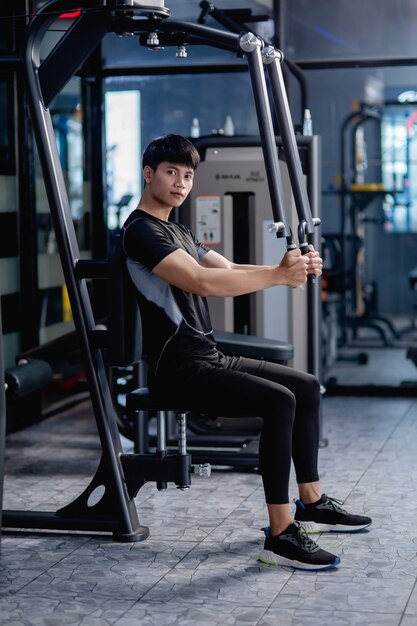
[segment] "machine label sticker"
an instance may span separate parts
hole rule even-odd
[[[235,180],[239,180],[241,179],[241,175],[239,174],[221,174],[218,173],[213,177],[217,180],[224,180],[228,179]]]
[[[215,245],[221,243],[221,196],[217,195],[204,195],[196,197],[196,236],[199,241],[207,245]]]
[[[258,171],[251,171],[249,175],[245,178],[246,182],[254,182],[258,183],[259,182],[265,182],[265,177],[262,172]]]

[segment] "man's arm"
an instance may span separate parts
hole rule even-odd
[[[213,251],[209,251],[205,256],[211,256],[210,264],[206,258],[205,265],[200,264],[182,249],[177,249],[168,255],[154,267],[153,272],[163,280],[183,290],[203,296],[233,297],[265,289],[277,285],[286,285],[292,287],[298,287],[306,283],[309,263],[307,258],[302,256],[300,250],[296,250],[286,253],[278,266],[253,266],[247,267],[229,263],[225,258],[218,254],[212,255]]]
[[[221,267],[233,270],[237,269],[254,270],[271,267],[270,265],[251,265],[239,263],[234,263],[214,250],[209,250],[200,260],[201,265],[204,267]],[[308,274],[314,274],[317,276],[321,276],[323,265],[323,261],[319,254],[312,245],[309,245],[309,250],[307,254],[309,264],[308,269]]]
[[[200,263],[203,267],[212,268],[237,269],[256,270],[272,266],[267,266],[244,264],[237,264],[232,262],[228,259],[211,248],[205,255],[200,258]]]
[[[211,248],[200,260],[200,264],[209,268],[223,268],[235,270],[236,269],[255,270],[271,268],[273,266],[267,266],[244,264],[237,264],[230,261],[226,258]],[[319,277],[322,273],[323,262],[319,254],[312,245],[309,245],[309,252],[304,256],[308,257],[308,273]]]

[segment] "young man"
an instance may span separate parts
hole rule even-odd
[[[176,135],[166,135],[151,142],[143,154],[144,191],[137,208],[128,217],[122,229],[122,241],[129,273],[136,288],[143,324],[144,347],[148,358],[148,386],[151,391],[193,408],[204,406],[207,412],[224,416],[258,416],[264,418],[259,449],[259,461],[270,522],[260,560],[266,563],[315,570],[337,566],[340,558],[319,548],[305,532],[353,532],[368,527],[371,518],[350,514],[341,509],[337,501],[322,494],[317,470],[320,390],[317,378],[289,367],[258,360],[225,356],[217,350],[205,296],[232,297],[280,285],[296,288],[306,283],[308,273],[322,274],[322,259],[313,248],[303,257],[299,249],[287,252],[277,267],[236,264],[197,241],[188,228],[168,220],[173,207],[179,207],[192,189],[194,175],[200,160],[197,150],[186,138]],[[288,495],[291,459],[294,463],[299,492],[294,521],[291,515]]]

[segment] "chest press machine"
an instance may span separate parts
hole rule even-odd
[[[145,411],[156,411],[158,423],[157,449],[155,453],[123,453],[108,375],[108,366],[140,360],[140,330],[136,308],[127,301],[134,294],[126,283],[127,277],[118,248],[104,260],[81,260],[49,109],[50,103],[107,32],[139,34],[148,47],[202,43],[229,50],[247,59],[254,96],[274,220],[269,230],[280,238],[285,237],[288,250],[297,246],[285,214],[276,145],[266,83],[267,74],[284,148],[298,216],[298,245],[304,250],[310,241],[318,248],[316,227],[320,220],[312,217],[304,182],[280,65],[283,55],[251,33],[240,35],[195,24],[171,21],[161,0],[154,6],[144,6],[142,0],[85,0],[80,14],[44,60],[39,56],[43,36],[59,14],[74,9],[71,0],[51,0],[42,7],[29,25],[24,63],[28,102],[54,228],[102,450],[101,460],[94,476],[85,491],[71,503],[55,512],[27,511],[3,511],[3,526],[8,528],[57,529],[110,532],[117,541],[140,541],[146,539],[150,530],[140,524],[134,498],[145,482],[154,481],[160,489],[172,482],[182,489],[190,487],[192,473],[209,474],[208,466],[193,467],[186,443],[186,407],[169,407],[161,397],[153,397],[145,387],[126,395],[127,410],[140,414]],[[103,329],[96,325],[86,281],[105,278],[109,285],[110,302],[117,308],[109,307],[108,328]],[[174,411],[178,420],[178,452],[167,454],[164,425],[165,411]],[[315,325],[315,337],[319,337],[319,293],[315,284],[308,282],[311,293],[310,319]],[[310,371],[319,376],[319,349]],[[93,492],[102,496],[92,505]]]

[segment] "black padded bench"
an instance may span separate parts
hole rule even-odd
[[[293,358],[294,352],[293,345],[279,340],[266,338],[258,336],[217,330],[214,330],[214,335],[218,346],[221,352],[230,355],[266,360],[282,364],[286,364]]]

